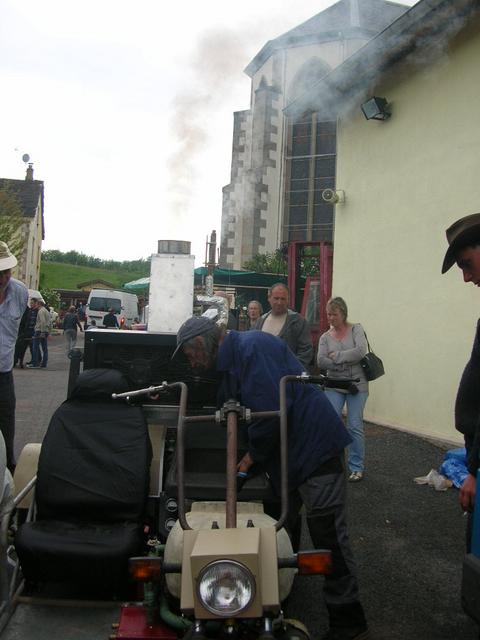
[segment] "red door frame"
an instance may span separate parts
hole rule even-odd
[[[288,244],[288,285],[290,293],[290,303],[292,308],[304,315],[306,307],[306,303],[311,282],[320,280],[320,309],[319,311],[320,325],[311,327],[315,345],[317,343],[319,335],[328,329],[328,325],[325,308],[326,303],[331,296],[332,286],[333,256],[333,246],[322,241],[293,241]],[[299,301],[300,290],[298,286],[298,281],[300,273],[300,260],[302,251],[304,247],[319,247],[319,275],[307,277],[303,298]]]

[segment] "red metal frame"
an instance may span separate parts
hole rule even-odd
[[[311,325],[312,337],[316,346],[319,336],[328,329],[328,325],[325,308],[326,303],[331,296],[332,286],[333,254],[333,246],[321,241],[293,241],[288,244],[288,284],[290,292],[290,304],[293,309],[305,315],[308,298],[312,282],[320,282],[319,313],[320,323],[317,325]],[[318,247],[319,274],[307,277],[303,296],[300,301],[301,290],[299,289],[300,261],[303,251],[305,247]]]
[[[160,620],[155,620],[151,625],[147,623],[145,610],[143,606],[139,605],[124,605],[121,610],[120,621],[116,633],[112,636],[119,640],[177,640],[178,636],[176,632]]]

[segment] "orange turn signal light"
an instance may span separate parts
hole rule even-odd
[[[332,570],[332,560],[331,551],[327,550],[316,550],[314,551],[302,551],[297,553],[297,563],[299,575],[308,575],[329,574]]]
[[[131,577],[135,580],[141,582],[147,582],[160,581],[162,574],[162,569],[163,559],[159,557],[142,557],[130,558],[129,563],[129,572]]]

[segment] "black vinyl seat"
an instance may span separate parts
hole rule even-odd
[[[128,391],[127,382],[119,371],[108,369],[91,369],[81,373],[69,399],[61,405],[53,415],[43,442],[38,467],[36,490],[37,520],[20,526],[15,539],[15,544],[25,578],[34,582],[69,582],[81,587],[92,585],[98,590],[115,591],[123,582],[127,573],[128,557],[142,553],[144,540],[144,513],[148,491],[149,470],[152,454],[146,421],[140,408],[111,400],[111,393]]]

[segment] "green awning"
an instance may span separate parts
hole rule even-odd
[[[124,290],[125,289],[134,291],[139,290],[146,290],[149,288],[150,278],[148,277],[145,277],[129,282],[123,285]]]
[[[215,284],[227,286],[242,287],[267,288],[278,282],[287,282],[287,277],[283,275],[273,274],[259,273],[252,271],[241,271],[216,268],[213,275]],[[202,284],[208,272],[207,267],[200,267],[194,270],[195,278],[194,280],[196,285]]]
[[[214,284],[219,285],[237,287],[267,288],[278,282],[287,282],[286,276],[274,274],[264,274],[251,271],[238,271],[218,268],[214,270]],[[150,277],[145,277],[124,284],[124,288],[128,290],[145,290],[149,288]],[[199,267],[194,270],[194,285],[202,285],[208,273],[207,267]]]

